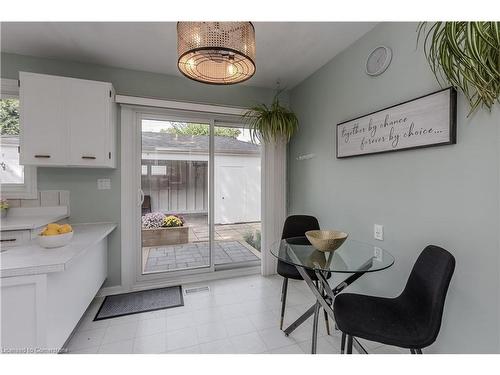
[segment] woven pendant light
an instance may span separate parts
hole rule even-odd
[[[252,77],[255,72],[255,31],[251,22],[177,22],[178,48],[178,67],[181,73],[187,77],[196,81],[211,84],[226,85],[242,82]]]

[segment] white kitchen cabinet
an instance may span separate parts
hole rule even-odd
[[[115,118],[114,89],[110,83],[55,76],[32,73],[20,72],[20,117],[21,125],[20,148],[20,162],[24,165],[50,166],[97,167],[116,167],[115,134],[116,125]]]
[[[68,129],[64,124],[65,120],[64,99],[62,80],[50,76],[20,73],[20,78],[22,85],[20,89],[20,121],[21,125],[20,144],[20,163],[28,165],[51,165],[55,166],[64,165],[67,159],[67,149]]]
[[[18,230],[6,231],[2,230],[0,233],[0,247],[3,248],[20,245],[30,241],[31,237],[31,230]]]
[[[116,228],[116,224],[108,223],[74,225],[74,236],[70,244],[64,247],[51,249],[42,249],[34,239],[24,245],[10,248],[0,254],[0,345],[0,353],[55,353],[64,348],[66,342],[107,277],[107,263],[108,235]]]

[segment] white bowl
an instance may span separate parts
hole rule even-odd
[[[38,235],[38,243],[41,247],[46,248],[55,248],[65,246],[72,240],[73,235],[73,231],[67,233],[56,235],[50,236],[46,236]]]

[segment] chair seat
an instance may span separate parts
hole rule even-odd
[[[278,274],[286,278],[297,280],[304,280],[295,266],[282,261],[278,260],[277,271]],[[315,273],[314,272],[310,270],[306,270],[307,274],[308,273],[312,280],[316,281],[317,277]],[[331,277],[331,273],[328,273],[326,278],[328,279]]]
[[[346,334],[376,342],[411,349],[416,349],[423,348],[430,345],[429,338],[423,337],[422,333],[425,332],[425,325],[421,324],[422,320],[420,316],[412,316],[404,306],[408,306],[408,301],[404,301],[399,298],[385,298],[354,294],[344,293],[336,297],[334,310],[335,320],[339,329]]]

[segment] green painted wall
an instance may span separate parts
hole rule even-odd
[[[350,290],[393,297],[402,290],[415,259],[427,244],[436,244],[450,250],[456,257],[457,265],[448,295],[441,332],[436,343],[425,351],[447,353],[487,353],[499,351],[499,140],[500,110],[498,104],[492,113],[481,111],[467,118],[468,106],[461,94],[458,99],[458,143],[454,145],[344,159],[335,159],[335,125],[340,122],[438,90],[438,86],[421,50],[416,48],[416,23],[382,23],[291,91],[290,102],[300,121],[300,130],[289,146],[289,213],[309,213],[317,216],[323,228],[338,228],[346,231],[354,238],[378,244],[393,253],[396,259],[395,265],[386,271],[367,275],[351,286]],[[386,72],[378,77],[369,77],[363,72],[366,58],[371,50],[382,43],[393,49],[393,61]],[[384,224],[384,242],[373,239],[373,223]],[[297,155],[315,153],[317,157],[298,162]]]
[[[238,85],[222,87],[197,83],[184,78],[138,71],[72,62],[1,53],[1,78],[18,79],[18,71],[25,71],[112,82],[118,94],[149,97],[233,106],[248,106],[260,102],[270,103],[274,95],[274,90]],[[50,168],[38,168],[38,186],[39,190],[50,189],[62,189],[70,191],[72,222],[86,222],[107,221],[120,222],[120,169]],[[121,266],[120,227],[110,237],[108,261],[108,279],[105,286],[119,285],[121,278]],[[97,190],[97,178],[111,178],[112,190]],[[283,101],[288,102],[287,93],[284,93]],[[119,147],[120,132],[119,126],[117,138]]]
[[[270,102],[275,92],[272,90],[241,85],[222,86],[208,85],[195,82],[185,78],[147,72],[88,64],[12,54],[1,53],[1,78],[18,79],[18,71],[25,71],[66,76],[85,79],[112,82],[118,94],[160,98],[165,99],[234,106],[245,106],[259,102]],[[287,101],[286,94],[283,100]]]

